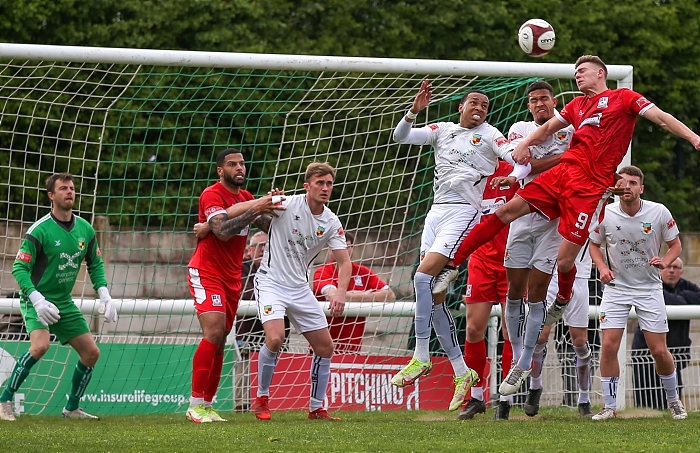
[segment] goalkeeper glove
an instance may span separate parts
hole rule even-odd
[[[28,296],[37,314],[38,320],[46,327],[55,323],[60,319],[59,309],[52,303],[46,300],[42,294],[35,290]]]
[[[116,323],[118,319],[117,310],[106,287],[98,287],[98,292],[100,299],[101,304],[98,310],[100,314],[104,314],[105,322],[111,322]]]

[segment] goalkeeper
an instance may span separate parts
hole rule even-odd
[[[68,400],[62,414],[64,418],[99,419],[79,408],[79,402],[85,391],[100,353],[84,317],[72,299],[71,293],[79,273],[81,262],[85,259],[90,278],[100,298],[100,312],[104,312],[105,321],[117,323],[117,312],[107,288],[104,266],[92,226],[85,220],[72,213],[76,195],[72,174],[59,172],[46,179],[47,194],[52,204],[51,212],[34,223],[27,232],[13,265],[13,275],[20,286],[21,310],[30,340],[30,347],[17,362],[0,398],[0,420],[15,421],[12,409],[12,401],[15,393],[28,375],[32,367],[42,358],[49,348],[50,333],[55,334],[62,344],[69,344],[79,354],[79,360],[74,370]]]

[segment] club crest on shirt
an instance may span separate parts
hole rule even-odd
[[[355,289],[360,289],[364,287],[361,276],[357,275],[355,276],[353,276]]]
[[[608,106],[608,98],[607,96],[605,97],[601,97],[598,102],[597,108],[607,108]]]
[[[650,222],[643,222],[642,225],[642,230],[644,234],[650,234],[652,231],[653,230],[652,225]]]
[[[78,238],[78,246],[80,250],[84,250],[85,246],[85,239],[83,238]]]
[[[559,130],[555,135],[555,140],[559,143],[561,143],[567,140],[568,134],[568,132],[566,130],[562,129],[563,130]]]
[[[272,313],[273,309],[272,305],[265,305],[263,308],[263,310],[264,314],[268,315]]]
[[[482,141],[482,135],[480,134],[474,134],[471,138],[471,143],[476,146],[480,145]]]
[[[319,225],[316,230],[316,235],[317,237],[321,237],[324,233],[325,232],[325,228]]]

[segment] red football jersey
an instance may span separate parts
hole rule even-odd
[[[211,232],[203,239],[198,240],[196,249],[187,267],[198,269],[209,275],[218,275],[228,280],[235,279],[240,285],[242,261],[248,233],[248,226],[242,232],[226,241],[222,241]],[[198,220],[201,223],[207,222],[211,216],[218,213],[225,212],[226,208],[234,204],[255,199],[250,192],[241,189],[238,194],[234,194],[227,190],[219,181],[204,190],[200,196]]]
[[[336,344],[336,352],[360,353],[361,345],[365,327],[365,317],[349,317],[341,316],[328,318],[330,335]],[[380,290],[389,286],[379,278],[375,273],[365,266],[352,262],[352,271],[348,291]],[[338,272],[335,262],[328,262],[317,269],[314,275],[313,290],[319,300],[326,301],[321,292],[327,285],[338,286]]]
[[[503,176],[507,176],[511,173],[513,166],[506,162],[500,161],[497,170],[488,178],[483,197],[481,222],[491,215],[500,207],[513,198],[520,186],[517,183],[510,187],[491,187],[491,181],[494,177]],[[484,260],[499,266],[503,266],[505,250],[509,229],[507,225],[490,241],[481,246],[472,254],[472,258],[480,260]]]
[[[568,103],[560,113],[560,117],[576,128],[570,146],[562,155],[561,162],[579,166],[589,178],[601,188],[606,188],[614,185],[614,174],[626,153],[631,141],[637,117],[655,105],[638,93],[630,89],[623,88],[605,91],[593,97],[579,96]]]

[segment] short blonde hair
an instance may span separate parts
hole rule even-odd
[[[583,55],[577,59],[575,64],[575,68],[578,68],[581,64],[589,62],[601,67],[604,71],[606,79],[608,75],[608,71],[606,66],[602,59],[597,56],[593,55]]]
[[[305,181],[308,182],[313,176],[320,177],[325,176],[330,174],[334,181],[336,176],[336,171],[331,165],[326,162],[313,162],[307,166],[305,177]]]

